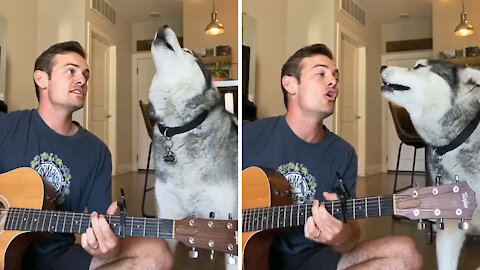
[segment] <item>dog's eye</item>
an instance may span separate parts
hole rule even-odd
[[[417,69],[420,68],[425,67],[425,66],[421,64],[417,64],[413,69]]]

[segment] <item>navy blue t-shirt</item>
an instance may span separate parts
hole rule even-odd
[[[323,191],[332,192],[332,188],[340,185],[337,173],[342,177],[350,193],[355,197],[355,188],[357,173],[357,158],[354,148],[347,142],[324,127],[327,132],[323,140],[318,143],[308,143],[297,136],[289,127],[284,116],[279,116],[243,123],[242,154],[242,169],[252,166],[256,166],[274,170],[283,174],[292,187],[293,199],[293,204],[304,203],[311,203],[315,198],[324,202]],[[303,226],[293,228],[287,233],[282,235],[274,242],[275,248],[286,253],[297,253],[308,248],[316,246],[324,246],[304,237]]]
[[[19,167],[29,167],[35,169],[47,183],[55,187],[57,209],[72,212],[84,212],[86,207],[89,212],[96,211],[104,214],[111,203],[111,155],[105,144],[95,136],[80,126],[76,134],[69,136],[64,136],[57,133],[49,127],[40,116],[37,110],[18,111],[7,114],[0,113],[0,173],[4,173]],[[44,256],[53,258],[62,252],[62,248],[73,243],[74,239],[73,235],[63,234],[55,234],[48,240],[38,244],[37,251]]]

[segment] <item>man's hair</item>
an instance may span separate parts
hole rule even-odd
[[[70,41],[66,42],[54,44],[45,51],[36,59],[34,67],[34,72],[37,70],[45,71],[48,75],[49,80],[51,77],[51,72],[53,64],[53,60],[56,55],[69,53],[72,52],[76,53],[80,55],[85,59],[86,55],[84,50],[82,46],[76,41]],[[38,102],[39,100],[39,87],[34,79],[34,81],[36,92]]]
[[[281,77],[281,81],[284,76],[294,76],[300,84],[300,73],[303,67],[300,64],[302,59],[310,57],[317,55],[323,55],[333,60],[333,56],[331,50],[324,44],[313,44],[302,48],[295,52],[285,63],[282,68]],[[288,93],[281,82],[281,85],[284,97],[284,103],[286,108],[288,108],[287,102],[288,98]]]

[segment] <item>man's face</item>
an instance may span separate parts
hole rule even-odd
[[[89,70],[85,59],[81,55],[71,52],[69,53],[56,55],[52,61],[53,66],[52,67],[47,89],[48,93],[48,100],[53,106],[65,108],[69,112],[73,112],[83,107],[85,102],[85,98],[87,93],[87,82],[89,78]]]
[[[306,113],[323,114],[325,118],[334,112],[335,102],[338,92],[337,86],[339,75],[339,73],[334,62],[326,56],[322,55],[315,55],[301,60],[300,65],[301,69],[300,74],[300,81],[297,85],[297,103],[301,110]]]

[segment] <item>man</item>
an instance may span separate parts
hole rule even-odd
[[[29,247],[23,258],[23,268],[39,269],[170,269],[173,259],[165,240],[133,237],[120,240],[113,232],[102,213],[113,214],[116,209],[116,203],[111,203],[111,156],[105,144],[72,120],[72,113],[84,106],[87,89],[87,83],[90,74],[83,49],[79,43],[71,41],[53,45],[36,59],[33,77],[39,104],[38,109],[13,112],[9,114],[0,114],[0,172],[3,173],[19,167],[31,167],[37,171],[44,180],[45,184],[53,186],[56,192],[57,209],[72,212],[84,212],[86,207],[91,214],[91,226],[81,237],[81,246],[75,243],[73,234],[54,233],[47,239],[35,242]]]
[[[340,178],[345,182],[345,187],[354,197],[357,172],[357,158],[353,147],[336,135],[330,132],[323,124],[323,120],[334,112],[335,102],[338,92],[337,86],[339,78],[339,73],[333,60],[331,51],[323,44],[316,44],[300,49],[286,61],[282,69],[281,83],[287,112],[285,116],[274,117],[243,124],[243,167],[258,166],[276,170],[284,175],[292,187],[294,203],[309,203],[313,201],[312,216],[308,218],[304,227],[296,227],[276,238],[270,251],[270,269],[420,269],[422,265],[422,257],[417,250],[412,239],[404,236],[392,236],[360,242],[360,228],[354,219],[345,223],[333,217],[318,200],[335,200],[339,197],[334,193],[330,193],[334,187],[340,186]]]

